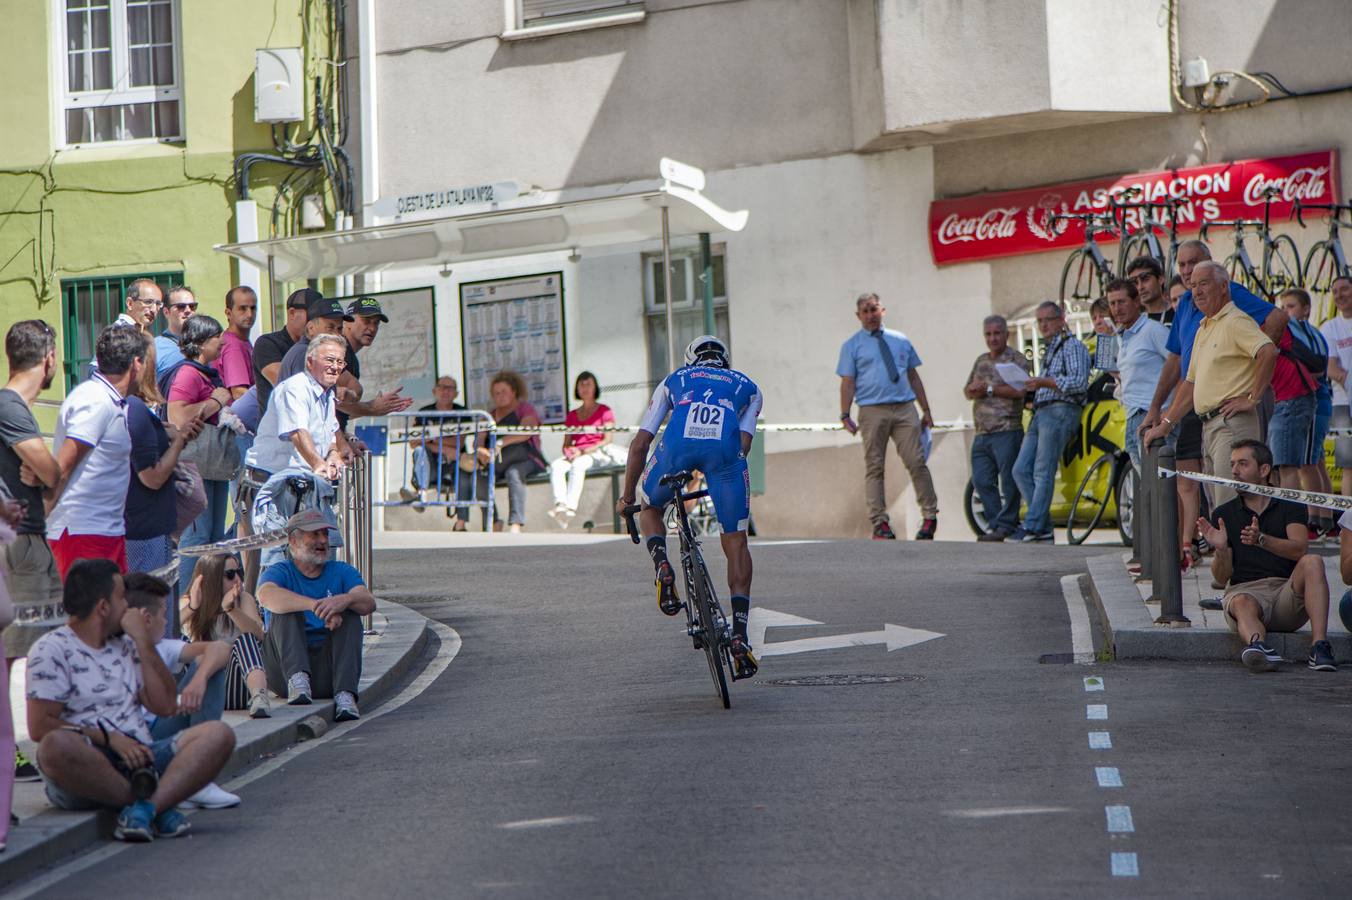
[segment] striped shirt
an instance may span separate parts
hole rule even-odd
[[[1044,387],[1038,389],[1034,396],[1034,406],[1038,407],[1054,401],[1068,401],[1082,406],[1086,399],[1091,365],[1088,351],[1083,343],[1071,335],[1069,331],[1064,330],[1044,349],[1040,375],[1052,378],[1057,385],[1056,389]]]

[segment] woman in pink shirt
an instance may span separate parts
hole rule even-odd
[[[217,424],[220,411],[231,403],[231,393],[221,384],[220,375],[210,366],[220,355],[223,329],[219,322],[210,316],[196,314],[185,323],[180,345],[185,360],[172,374],[167,395],[168,419],[175,427],[182,428],[191,420],[199,419],[210,425]],[[203,479],[208,507],[181,533],[179,548],[215,543],[224,539],[229,481]],[[196,559],[183,556],[180,572],[179,594],[188,593]]]
[[[554,500],[553,508],[548,513],[562,527],[567,527],[569,519],[575,516],[583,488],[586,472],[594,465],[602,465],[625,461],[625,451],[613,443],[613,432],[565,433],[562,455],[551,463],[549,468]],[[599,403],[600,389],[596,377],[590,371],[583,371],[575,380],[574,397],[582,402],[579,407],[568,412],[565,421],[566,427],[613,426],[616,421],[614,414],[608,406]]]

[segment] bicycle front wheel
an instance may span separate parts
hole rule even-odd
[[[1331,292],[1333,280],[1341,274],[1338,256],[1329,241],[1323,241],[1313,246],[1305,261],[1303,272],[1303,284],[1315,300],[1322,302]],[[1331,308],[1327,310],[1319,309],[1315,310],[1317,320],[1321,321],[1331,316],[1334,312]]]
[[[1251,273],[1249,268],[1245,266],[1241,257],[1237,254],[1232,254],[1221,264],[1227,272],[1232,283],[1241,284],[1255,294],[1263,294],[1263,287]]]
[[[1298,250],[1292,238],[1287,235],[1278,235],[1269,247],[1265,264],[1264,278],[1267,289],[1272,295],[1276,296],[1288,289],[1302,286],[1302,272]]]
[[[691,562],[695,569],[691,580],[698,624],[702,631],[701,642],[715,687],[716,693],[725,709],[730,708],[730,697],[725,668],[730,665],[722,618],[717,612],[715,595],[708,571],[698,554],[693,554]]]
[[[1121,468],[1115,490],[1118,530],[1124,546],[1132,546],[1134,539],[1134,510],[1135,492],[1138,476],[1134,465],[1129,462]]]
[[[1129,267],[1134,260],[1143,257],[1155,258],[1163,268],[1166,263],[1153,251],[1148,239],[1143,234],[1131,237],[1123,246],[1119,261],[1119,276],[1125,278]]]
[[[1113,487],[1111,467],[1112,457],[1105,453],[1095,461],[1086,473],[1076,493],[1067,522],[1067,537],[1070,544],[1082,544],[1102,518],[1112,494]]]
[[[1087,301],[1101,294],[1100,275],[1093,257],[1084,247],[1071,252],[1063,268],[1060,284],[1060,299],[1063,304]]]

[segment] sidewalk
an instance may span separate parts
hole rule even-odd
[[[1160,603],[1147,603],[1151,586],[1149,582],[1136,583],[1125,566],[1131,551],[1120,551],[1089,558],[1090,600],[1098,609],[1103,630],[1103,644],[1116,659],[1149,658],[1184,660],[1236,660],[1245,643],[1227,625],[1222,611],[1201,609],[1200,599],[1222,596],[1223,591],[1211,587],[1210,557],[1182,577],[1183,614],[1193,623],[1189,627],[1161,626],[1153,623],[1160,613]],[[1352,639],[1338,616],[1337,605],[1345,589],[1339,570],[1337,554],[1324,557],[1331,595],[1328,629],[1336,660],[1341,664],[1352,663]],[[1290,662],[1304,663],[1309,653],[1310,633],[1308,623],[1296,633],[1269,633],[1269,644]]]
[[[109,839],[113,824],[113,812],[63,812],[50,807],[40,782],[15,784],[13,810],[21,822],[10,827],[7,849],[0,853],[0,890],[95,844]],[[374,633],[365,636],[363,673],[360,685],[360,701],[363,711],[375,709],[420,656],[428,640],[427,619],[402,605],[381,600],[373,621]],[[317,716],[332,724],[333,701],[318,700],[308,706],[291,707],[275,699],[271,718],[255,720],[243,712],[226,712],[224,720],[235,729],[237,743],[234,753],[216,782],[223,783],[246,766],[301,740],[299,729],[302,720]],[[14,711],[21,748],[32,757],[34,748],[27,738],[22,705]]]

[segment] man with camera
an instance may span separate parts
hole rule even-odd
[[[60,809],[120,808],[114,835],[119,840],[140,842],[183,835],[191,826],[175,807],[217,777],[236,743],[232,729],[220,722],[204,722],[162,741],[153,741],[141,707],[164,717],[178,712],[177,687],[155,647],[156,639],[140,610],[128,610],[123,581],[116,563],[101,558],[76,561],[68,570],[62,594],[68,623],[41,637],[30,651],[27,669],[27,712],[29,735],[38,742],[37,763],[45,778],[47,798]]]

